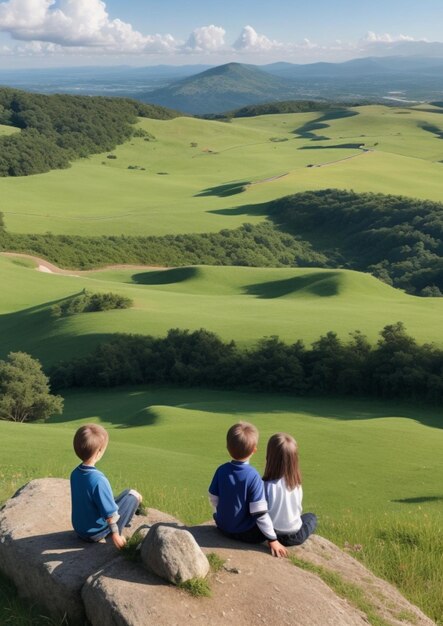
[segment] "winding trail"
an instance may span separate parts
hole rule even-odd
[[[27,254],[11,252],[1,252],[0,255],[11,258],[21,258],[29,260],[36,264],[35,270],[45,273],[55,274],[78,277],[87,275],[107,270],[154,270],[152,271],[159,270],[160,271],[170,269],[170,267],[162,266],[141,265],[117,264],[109,265],[94,269],[88,270],[75,270],[63,269],[42,258]]]

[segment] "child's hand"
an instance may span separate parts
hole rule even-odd
[[[274,556],[278,558],[281,557],[287,557],[287,549],[277,540],[273,540],[275,541],[268,541],[268,544],[270,548],[272,556]]]
[[[126,538],[122,536],[117,533],[112,533],[111,536],[114,544],[116,548],[120,550],[121,549],[125,547],[126,543]]]

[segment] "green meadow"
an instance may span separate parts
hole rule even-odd
[[[116,332],[163,336],[170,328],[209,329],[227,340],[235,339],[239,344],[250,345],[264,336],[277,335],[287,342],[303,339],[308,344],[332,329],[346,340],[352,330],[361,330],[375,343],[380,330],[387,324],[403,321],[409,333],[420,342],[443,344],[442,316],[443,302],[442,298],[422,298],[408,295],[381,282],[370,275],[347,270],[328,270],[309,268],[186,267],[161,271],[123,270],[88,272],[76,277],[37,272],[35,268],[24,266],[22,259],[0,257],[0,276],[2,287],[0,314],[1,355],[13,350],[24,350],[41,359],[45,365],[88,353],[94,346]],[[92,292],[114,292],[131,298],[134,304],[131,309],[79,314],[64,318],[53,318],[50,307],[59,300],[80,293],[84,288]]]
[[[261,444],[253,464],[263,470],[265,441],[275,431],[290,431],[300,442],[306,509],[319,513],[319,532],[347,549],[380,575],[392,581],[438,623],[442,625],[443,547],[443,466],[440,461],[443,438],[441,411],[435,408],[363,399],[346,400],[169,388],[130,388],[104,391],[80,390],[65,392],[65,413],[44,423],[20,424],[0,421],[0,503],[31,478],[68,475],[77,462],[70,445],[75,428],[86,421],[100,421],[110,432],[110,446],[100,466],[108,475],[116,491],[130,485],[144,493],[147,505],[162,509],[192,524],[210,518],[206,492],[215,467],[226,460],[224,437],[228,426],[241,418],[256,423],[261,432]],[[397,194],[443,202],[443,116],[440,110],[424,104],[410,109],[370,105],[342,112],[275,115],[219,121],[179,118],[167,121],[144,119],[138,125],[156,138],[135,137],[111,152],[75,161],[69,169],[18,178],[0,178],[1,210],[9,232],[96,235],[157,235],[221,231],[264,220],[266,202],[307,189],[337,188]],[[20,349],[40,359],[45,367],[84,354],[116,332],[163,336],[170,328],[207,329],[247,347],[265,336],[277,335],[288,343],[302,338],[308,345],[331,330],[345,340],[358,328],[374,343],[383,327],[401,320],[415,340],[443,346],[443,299],[414,297],[381,282],[371,275],[348,270],[309,268],[268,268],[193,266],[167,269],[109,269],[65,275],[37,272],[33,260],[0,256],[0,358]],[[86,289],[93,293],[114,292],[133,300],[131,309],[53,317],[51,306]],[[0,622],[3,618],[2,608],[5,585],[0,580]],[[18,131],[0,125],[0,135]]]
[[[361,546],[355,554],[376,571],[397,583],[407,595],[437,619],[443,608],[440,592],[443,579],[441,558],[443,513],[442,500],[443,467],[440,461],[443,432],[438,410],[364,400],[341,401],[328,399],[307,399],[261,394],[218,392],[207,390],[130,388],[110,391],[81,391],[67,393],[64,416],[50,419],[47,424],[18,424],[0,422],[2,453],[0,464],[0,500],[4,500],[30,478],[48,476],[67,477],[77,462],[71,447],[73,432],[85,421],[101,422],[110,431],[110,446],[99,467],[109,476],[116,492],[130,485],[143,493],[147,505],[167,511],[192,524],[207,520],[211,514],[207,499],[207,488],[217,465],[226,461],[225,432],[234,421],[242,419],[254,422],[261,431],[261,442],[253,463],[261,472],[264,466],[266,440],[276,431],[289,431],[300,443],[306,511],[313,510],[320,516],[319,532],[342,545]],[[416,581],[427,577],[426,591]]]
[[[6,226],[11,232],[97,235],[130,234],[158,235],[197,232],[215,232],[225,228],[235,228],[246,221],[256,223],[264,218],[259,205],[282,196],[305,190],[330,187],[406,195],[441,201],[443,197],[443,144],[441,140],[443,118],[438,109],[420,107],[408,109],[370,105],[352,109],[352,114],[324,115],[320,113],[287,114],[234,119],[230,122],[210,121],[183,117],[167,121],[144,119],[138,125],[156,137],[156,141],[134,138],[113,150],[114,160],[107,153],[74,162],[71,168],[27,177],[0,179],[0,191]]]
[[[16,132],[20,132],[15,128],[10,126],[1,125],[0,123],[0,137],[12,134]]]

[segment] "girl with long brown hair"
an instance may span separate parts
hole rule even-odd
[[[301,545],[313,533],[317,525],[317,519],[314,513],[302,513],[302,501],[303,495],[297,443],[291,435],[284,433],[276,433],[268,440],[265,471],[263,478],[269,513],[278,539],[283,546]]]

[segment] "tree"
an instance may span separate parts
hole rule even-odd
[[[6,361],[0,361],[0,418],[17,422],[24,422],[47,418],[53,414],[60,414],[63,410],[63,397],[51,395],[48,380],[38,360],[23,352],[11,352],[8,356]]]

